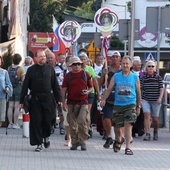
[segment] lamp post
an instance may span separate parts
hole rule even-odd
[[[114,4],[110,3],[112,4],[109,3],[109,5],[111,5],[119,7],[124,7],[125,9],[125,13],[124,18],[127,19],[127,5],[122,5]],[[127,40],[124,40],[124,56],[126,56],[127,52]]]

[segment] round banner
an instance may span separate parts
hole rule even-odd
[[[100,8],[96,13],[94,19],[95,24],[98,29],[102,32],[109,32],[113,30],[118,23],[118,17],[115,12],[114,13],[111,9],[104,7],[106,8]]]
[[[81,33],[81,28],[79,24],[77,24],[79,23],[73,20],[67,20],[61,24],[59,28],[59,36],[64,42],[68,43],[72,43],[74,42],[80,37]]]

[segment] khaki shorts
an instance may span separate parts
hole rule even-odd
[[[136,111],[136,106],[134,105],[130,105],[126,106],[114,106],[113,109],[113,122],[115,126],[115,127],[119,128],[120,127],[124,127],[124,124],[127,123],[131,123],[133,125],[135,122],[137,118]]]

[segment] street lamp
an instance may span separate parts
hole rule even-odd
[[[125,9],[125,14],[124,18],[127,19],[127,5],[122,5],[114,4],[110,3],[112,4],[109,3],[109,5],[111,5],[119,7],[124,7]],[[124,40],[124,56],[126,56],[127,50],[127,42],[128,41]]]

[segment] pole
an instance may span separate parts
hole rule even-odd
[[[131,4],[132,4],[131,10],[132,8],[131,15],[131,24],[130,33],[131,37],[130,35],[129,49],[128,47],[129,52],[129,56],[132,57],[134,56],[134,28],[135,14],[135,0],[132,0]]]
[[[126,56],[127,50],[127,42],[128,41],[124,40],[124,56]],[[123,6],[125,7],[125,19],[127,19],[127,5]]]
[[[161,24],[160,26],[161,22],[161,7],[158,7],[158,33],[157,46],[157,74],[159,74],[159,68],[160,54],[160,35],[161,37],[160,30],[161,32],[160,28]]]
[[[119,7],[124,7],[125,9],[125,14],[124,18],[127,19],[127,5],[123,5],[113,4],[108,4],[111,5]],[[127,40],[124,40],[124,56],[126,56],[127,52]]]

